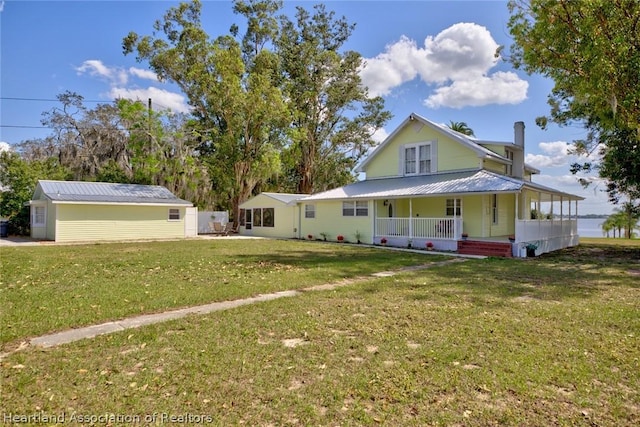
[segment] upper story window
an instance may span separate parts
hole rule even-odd
[[[511,160],[511,164],[506,165],[506,171],[505,171],[507,176],[513,176],[513,168],[514,152],[508,149],[507,148],[505,154],[507,158],[507,159]]]
[[[432,172],[432,147],[431,143],[424,143],[422,144],[416,144],[405,146],[404,151],[404,175],[428,174]]]

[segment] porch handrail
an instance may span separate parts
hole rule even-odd
[[[418,218],[396,217],[377,217],[376,224],[375,234],[379,236],[436,239],[459,239],[461,235],[463,221],[461,217],[451,218]]]

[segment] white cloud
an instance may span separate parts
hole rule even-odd
[[[91,76],[104,78],[111,84],[125,85],[128,81],[128,75],[126,71],[121,68],[105,66],[100,60],[85,60],[81,66],[76,68],[78,75],[81,75],[86,73]]]
[[[543,142],[538,144],[539,147],[543,154],[527,154],[525,157],[525,162],[537,168],[561,167],[565,167],[576,160],[576,156],[569,155],[570,144],[564,141],[557,141],[553,142]]]
[[[584,197],[584,200],[578,202],[578,214],[611,214],[615,206],[608,201],[608,196],[606,192],[606,186],[603,180],[596,178],[592,178],[592,183],[586,188],[581,185],[578,181],[578,177],[574,175],[568,174],[558,176],[541,174],[542,175],[535,175],[533,181],[560,191]],[[555,207],[554,210],[559,211]]]
[[[174,112],[181,113],[188,113],[190,107],[185,103],[185,99],[183,95],[154,87],[149,87],[145,89],[139,89],[117,88],[115,87],[110,90],[109,95],[114,98],[122,98],[142,101],[146,103],[149,97],[152,101],[153,108],[158,109],[169,109]]]
[[[108,81],[110,88],[106,96],[116,99],[122,98],[146,102],[151,97],[153,106],[155,109],[169,109],[174,112],[180,113],[184,113],[188,112],[190,108],[185,101],[185,97],[182,94],[151,86],[147,88],[127,87],[131,77],[156,81],[158,81],[157,75],[154,72],[134,67],[127,69],[120,67],[111,67],[104,64],[99,60],[88,60],[83,62],[82,66],[76,68],[78,75],[87,74],[93,77],[98,77]]]
[[[542,142],[537,145],[543,154],[527,154],[525,157],[525,162],[537,168],[546,168],[567,167],[573,163],[582,163],[586,161],[594,162],[598,162],[599,156],[596,152],[587,157],[577,155],[572,153],[573,145],[565,141],[557,141],[553,142]]]
[[[460,108],[466,106],[480,106],[490,104],[513,104],[521,102],[526,98],[528,83],[511,72],[497,72],[489,74],[490,70],[497,65],[498,60],[495,56],[498,45],[485,27],[472,23],[457,23],[434,36],[428,36],[424,42],[424,47],[419,47],[415,41],[403,36],[395,43],[386,46],[385,51],[373,58],[365,59],[360,75],[364,85],[368,87],[370,95],[389,95],[393,89],[418,77],[428,85],[437,85],[436,92],[424,101],[426,105],[435,108],[442,106],[450,106]]]
[[[516,104],[525,100],[528,88],[528,82],[520,79],[515,73],[509,72],[497,72],[489,77],[485,76],[479,76],[465,80],[457,80],[448,86],[443,86],[436,89],[434,94],[429,96],[424,102],[424,105],[431,108],[447,107],[456,108],[462,108],[468,106],[483,106],[489,103],[498,104]]]
[[[142,79],[146,79],[156,81],[158,81],[158,78],[155,72],[148,70],[141,69],[134,67],[130,67],[129,69],[129,73],[137,77]]]

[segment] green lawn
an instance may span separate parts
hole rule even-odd
[[[213,302],[237,299],[272,292],[306,287],[369,274],[382,270],[442,260],[441,256],[402,253],[346,244],[276,240],[236,240],[218,239],[136,243],[2,248],[0,254],[0,288],[3,304],[0,344],[11,345],[22,339],[55,331],[143,314]]]
[[[597,239],[575,248],[524,260],[500,259],[471,260],[362,281],[330,291],[306,292],[299,296],[159,324],[45,350],[30,348],[10,355],[2,361],[3,412],[17,414],[65,414],[66,422],[80,420],[79,416],[112,414],[118,416],[160,421],[210,421],[215,425],[446,425],[483,426],[492,425],[531,426],[566,425],[633,426],[640,424],[640,244]],[[283,281],[297,279],[299,287],[367,274],[373,271],[442,259],[358,247],[296,242],[270,242],[265,246],[245,245],[231,248],[225,263],[204,258],[227,268],[212,275],[219,279],[241,273],[256,286],[276,276]],[[122,257],[127,248],[137,247],[135,254],[144,251],[145,245],[101,245],[74,249],[98,266]],[[176,283],[183,283],[182,272],[191,256],[195,267],[208,246],[191,242],[167,244],[183,259],[173,271]],[[140,262],[152,269],[154,257],[148,254],[109,270],[123,272]],[[43,248],[20,249],[19,255],[33,268]],[[249,267],[262,260],[277,272],[249,274]],[[80,285],[60,274],[57,282],[77,292]],[[10,283],[5,277],[7,258],[3,249],[2,291],[6,295]],[[24,303],[28,302],[39,294],[25,293]],[[31,315],[40,323],[41,313]],[[75,250],[56,246],[57,251]]]

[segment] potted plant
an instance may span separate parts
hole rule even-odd
[[[355,237],[358,244],[360,244],[361,243],[362,233],[357,230],[356,231],[354,234]]]
[[[327,241],[328,233],[324,232],[321,232],[320,235],[322,236],[323,240],[323,241]]]
[[[380,243],[381,245],[386,246],[387,242],[387,240],[384,236],[382,239],[381,237]]]
[[[536,255],[536,251],[538,247],[538,245],[539,244],[530,242],[525,245],[527,256],[528,257],[535,257]]]
[[[464,232],[461,236],[463,240],[467,240],[468,236],[468,233]]]
[[[307,238],[310,240],[313,240],[313,235],[312,234],[308,234]]]
[[[434,247],[433,243],[429,241],[429,242],[426,243],[426,249],[430,251],[434,249]]]
[[[514,241],[515,243],[515,235],[509,235],[508,237],[509,241],[513,243]]]
[[[344,236],[342,235],[338,235],[337,237],[337,241],[341,243],[344,241]]]

